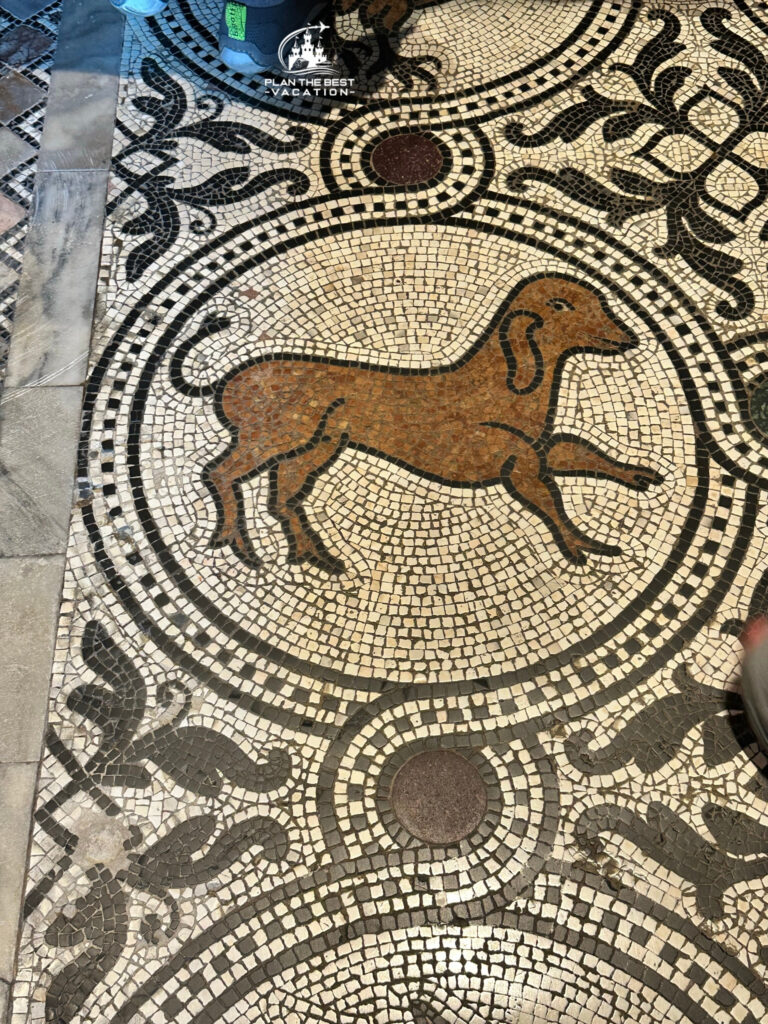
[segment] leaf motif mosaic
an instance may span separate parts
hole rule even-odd
[[[768,115],[768,65],[759,48],[726,27],[731,19],[728,9],[712,7],[700,15],[701,24],[711,36],[710,47],[735,63],[717,67],[720,88],[707,86],[686,97],[682,104],[676,98],[693,70],[681,63],[669,63],[684,54],[687,47],[679,41],[681,22],[671,11],[655,10],[649,16],[664,26],[638,53],[633,63],[618,63],[610,67],[625,74],[638,95],[622,101],[606,97],[590,85],[584,86],[584,101],[561,112],[544,129],[528,136],[515,122],[506,128],[509,143],[527,148],[560,139],[571,143],[598,121],[602,123],[602,139],[608,144],[632,138],[642,142],[632,155],[647,164],[652,176],[617,166],[609,169],[610,188],[573,167],[554,172],[521,167],[508,177],[508,186],[523,189],[529,176],[561,188],[571,196],[606,213],[609,225],[620,227],[632,216],[663,209],[666,222],[666,239],[653,250],[660,257],[681,257],[695,273],[726,291],[732,301],[722,300],[715,309],[720,316],[737,321],[754,310],[754,294],[742,276],[744,262],[717,247],[737,238],[728,220],[744,223],[768,196],[768,169],[764,166],[762,137]],[[649,124],[656,130],[645,142],[637,138]],[[759,239],[768,239],[768,229],[763,224]]]

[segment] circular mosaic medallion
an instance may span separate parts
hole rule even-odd
[[[349,860],[374,853],[385,858],[387,875],[439,897],[448,905],[492,911],[520,891],[534,878],[550,853],[557,828],[560,803],[559,787],[552,762],[537,743],[504,736],[503,747],[494,750],[483,744],[483,738],[463,735],[456,729],[449,734],[430,725],[431,713],[426,703],[406,716],[398,708],[369,721],[339,760],[329,755],[319,773],[320,800],[318,809],[327,849],[344,849]]]
[[[280,673],[299,672],[358,692],[379,690],[385,680],[420,683],[489,677],[498,686],[514,682],[520,707],[541,700],[537,675],[548,675],[549,702],[584,700],[623,677],[632,656],[678,642],[679,621],[668,613],[692,614],[690,595],[678,600],[696,566],[696,602],[705,604],[719,574],[712,544],[727,558],[744,511],[742,486],[699,454],[687,405],[698,360],[685,361],[688,346],[711,352],[710,329],[650,269],[607,241],[520,203],[444,223],[367,227],[353,211],[354,200],[317,204],[263,227],[237,229],[216,248],[168,275],[145,310],[132,314],[97,369],[92,387],[101,397],[87,422],[97,433],[81,475],[91,477],[98,491],[87,517],[100,553],[119,572],[125,605],[149,629],[161,624],[164,649],[183,648],[185,662],[222,687],[259,692],[267,702],[294,706]],[[586,329],[601,340],[552,359],[512,377],[504,345],[528,345],[520,311],[534,308],[557,346],[559,316],[585,316]],[[524,453],[538,416],[543,419],[554,490]],[[578,657],[580,690],[571,698],[574,674],[560,680],[558,667]],[[268,396],[280,394],[279,408],[296,410],[296,420],[280,420]],[[357,420],[356,389],[376,416]],[[453,394],[456,367],[475,377]],[[713,523],[699,541],[696,525],[708,514]],[[450,418],[465,404],[466,428]],[[538,379],[542,383],[535,402],[525,396]],[[283,455],[306,450],[301,462]]]
[[[479,772],[470,762],[453,750],[433,750],[416,755],[400,768],[392,784],[391,801],[395,815],[406,830],[415,837],[431,845],[444,846],[456,843],[472,834],[484,816],[487,805],[486,789]]]
[[[180,961],[171,983],[175,992],[200,988],[206,1017],[211,1020],[254,1018],[279,1024],[327,1024],[329,1005],[350,1006],[349,1024],[406,1020],[452,1024],[478,1019],[489,1024],[507,1024],[511,1021],[557,1021],[566,1024],[640,1024],[719,1024],[730,1019],[725,1011],[740,1007],[749,1021],[765,1020],[768,995],[765,985],[735,957],[677,913],[636,892],[615,892],[603,881],[576,868],[542,873],[525,896],[483,921],[434,927],[415,909],[398,918],[399,888],[377,886],[380,895],[367,917],[359,917],[342,906],[329,926],[327,909],[323,906],[324,931],[296,941],[291,931],[282,936],[282,920],[270,921],[270,934],[281,936],[253,956],[259,959],[244,976],[238,958],[222,955],[233,938],[211,930],[205,955]],[[215,989],[194,984],[212,960],[220,965]],[[114,1018],[120,1024],[127,1024],[139,1004],[135,1000]],[[162,991],[142,1009],[146,1020],[168,994]],[[649,947],[660,947],[649,963]]]
[[[429,111],[396,108],[389,110],[364,111],[328,129],[324,137],[323,149],[328,158],[323,164],[323,174],[329,192],[356,187],[376,196],[378,208],[401,218],[409,214],[423,216],[425,197],[428,193],[430,208],[447,216],[451,211],[471,204],[490,184],[494,176],[495,160],[491,143],[480,127],[454,124]]]

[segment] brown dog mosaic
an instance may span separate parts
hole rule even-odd
[[[455,487],[485,487],[501,483],[512,497],[539,514],[568,558],[580,564],[586,551],[610,556],[618,550],[585,536],[567,520],[554,477],[559,474],[600,476],[642,491],[662,478],[650,467],[618,463],[582,439],[553,432],[562,363],[577,351],[617,355],[635,343],[611,317],[599,295],[576,282],[555,275],[524,283],[513,290],[480,340],[456,362],[428,374],[275,355],[231,372],[222,382],[207,388],[192,387],[183,379],[183,357],[189,345],[178,351],[171,366],[172,382],[186,395],[214,394],[219,417],[233,434],[232,448],[209,465],[204,474],[221,512],[212,546],[231,545],[245,561],[258,568],[260,563],[248,537],[239,482],[269,472],[269,510],[281,522],[293,562],[309,561],[333,573],[344,569],[307,521],[302,505],[318,476],[348,447],[393,461],[422,476]],[[225,321],[206,325],[201,335],[228,328]]]

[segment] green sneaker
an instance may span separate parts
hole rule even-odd
[[[326,0],[250,0],[247,4],[226,0],[223,6],[219,38],[221,60],[233,70],[245,73],[251,73],[287,70],[281,66],[279,53],[282,41],[292,33],[310,25],[323,16],[330,20],[331,4]]]

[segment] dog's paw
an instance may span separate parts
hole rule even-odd
[[[303,534],[295,538],[291,546],[289,562],[298,565],[311,565],[333,576],[343,575],[346,571],[346,565],[341,559],[330,553],[318,535],[312,530],[306,529]]]
[[[221,529],[218,529],[213,533],[207,546],[211,549],[219,549],[235,543],[235,537],[234,533],[229,533]]]
[[[230,548],[237,557],[251,569],[258,570],[262,567],[263,561],[255,552],[248,541],[242,538],[238,532],[232,532],[216,531],[209,542],[208,549],[219,550]]]
[[[616,557],[621,556],[622,552],[621,548],[615,545],[606,544],[597,540],[586,538],[580,545],[581,550],[580,553],[583,557],[587,554],[591,554],[606,557]],[[579,564],[585,564],[584,560]]]
[[[393,60],[389,69],[407,90],[413,89],[417,82],[423,83],[431,90],[436,90],[438,83],[437,73],[442,69],[442,63],[439,58],[431,55],[426,55],[419,57],[406,57],[396,56]],[[432,65],[434,72],[425,66]]]
[[[583,567],[588,565],[587,556],[591,554],[606,557],[616,557],[622,554],[621,548],[611,545],[581,535],[569,540],[567,547],[561,543],[561,550],[572,564]]]
[[[263,561],[251,551],[240,546],[233,546],[233,549],[240,560],[250,569],[257,572],[261,570],[263,566]]]
[[[250,569],[257,571],[261,570],[263,563],[262,559],[256,554],[248,540],[238,534],[230,538],[226,538],[223,543],[231,546],[232,550],[243,563]]]
[[[318,554],[305,558],[308,563],[322,570],[332,576],[342,576],[346,571],[346,565],[343,560],[326,552],[322,554]]]
[[[646,491],[652,486],[659,486],[663,481],[663,476],[656,471],[649,468],[641,467],[634,471],[629,481],[629,486],[638,491],[642,492]]]

